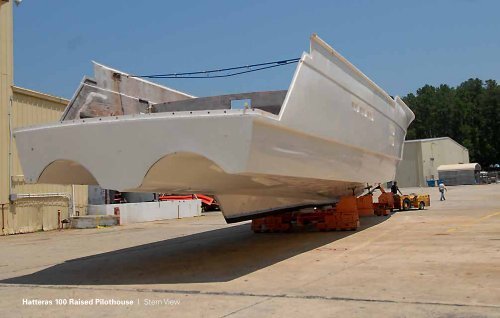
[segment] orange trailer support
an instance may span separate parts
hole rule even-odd
[[[372,216],[374,215],[374,211],[373,194],[369,193],[359,197],[356,199],[357,207],[358,212],[359,216]]]
[[[395,203],[393,194],[385,191],[380,185],[370,191],[366,194],[356,198],[355,196],[344,196],[340,200],[334,207],[325,209],[316,209],[312,212],[304,212],[298,211],[269,216],[264,217],[252,220],[252,230],[255,232],[282,232],[309,227],[313,227],[318,230],[322,231],[341,230],[356,230],[359,226],[359,216],[386,216],[390,214],[394,208]],[[376,203],[373,202],[373,190],[379,189],[381,192]]]
[[[300,229],[308,227],[314,227],[318,230],[322,231],[345,230],[356,230],[359,226],[359,217],[356,197],[352,196],[347,196],[341,198],[335,207],[326,209],[316,209],[312,212],[291,212],[259,218],[252,220],[252,230],[255,232],[285,232],[294,229]]]

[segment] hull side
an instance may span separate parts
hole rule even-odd
[[[321,138],[331,140],[367,151],[394,157],[401,159],[403,142],[405,138],[407,128],[414,116],[407,106],[397,97],[393,99],[339,54],[317,37],[313,36],[311,40],[311,52],[304,54],[295,74],[279,116],[280,123],[288,128]]]
[[[16,132],[16,139],[20,146],[21,158],[39,158],[36,162],[24,162],[26,177],[35,182],[64,183],[97,183],[106,188],[129,192],[203,193],[216,195],[220,201],[225,217],[229,220],[280,209],[308,204],[321,204],[334,201],[340,196],[352,193],[352,188],[357,187],[357,194],[365,183],[392,178],[397,158],[368,152],[331,141],[303,134],[280,126],[277,121],[253,112],[247,115],[242,112],[238,115],[216,115],[204,117],[184,117],[162,114],[150,116],[144,115],[132,117],[124,123],[123,119],[91,120],[60,124],[55,128],[40,128]],[[170,136],[189,135],[191,139],[161,138],[151,140],[155,136]]]

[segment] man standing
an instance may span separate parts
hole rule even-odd
[[[398,185],[397,187],[397,181],[394,181],[393,185],[391,187],[391,191],[393,195],[397,195],[398,191],[402,196],[401,190],[400,192]]]
[[[444,194],[445,191],[447,191],[447,189],[444,183],[444,182],[441,181],[438,186],[439,187],[440,195],[441,193],[440,201],[446,200]]]

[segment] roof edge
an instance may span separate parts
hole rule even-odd
[[[13,85],[12,87],[13,93],[16,93],[24,95],[42,99],[60,104],[63,106],[65,106],[69,103],[68,99],[52,95],[21,87]]]
[[[422,139],[406,140],[403,142],[407,143],[426,142],[442,140],[450,140],[462,148],[468,151],[468,148],[462,145],[450,137],[436,137],[432,138],[426,138]]]
[[[454,171],[471,170],[478,171],[476,170],[481,170],[481,168],[480,164],[476,163],[464,163],[462,164],[449,164],[441,165],[437,167],[437,171]]]

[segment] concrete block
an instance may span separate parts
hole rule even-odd
[[[119,224],[119,217],[112,215],[89,215],[87,216],[83,216],[73,217],[69,218],[69,228],[79,229],[92,228],[96,228],[100,226],[114,226]]]

